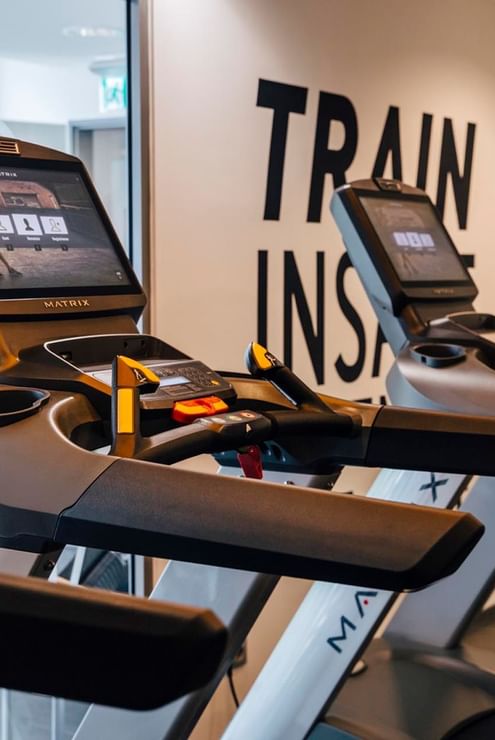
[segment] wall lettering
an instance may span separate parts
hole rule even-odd
[[[290,113],[304,114],[306,106],[307,88],[300,87],[259,79],[257,106],[272,108],[274,112],[273,118],[268,167],[264,214],[264,220],[279,220],[286,147]]]
[[[310,190],[307,219],[308,222],[320,222],[325,178],[328,173],[332,175],[334,189],[346,183],[346,172],[352,163],[357,149],[358,133],[358,126],[356,112],[350,100],[344,96],[320,92],[314,147],[313,161]],[[344,143],[340,149],[327,149],[332,121],[340,121],[345,129]]]
[[[306,222],[316,223],[321,221],[326,175],[331,176],[334,189],[346,183],[346,176],[358,149],[358,112],[349,98],[337,93],[320,91],[316,117]],[[295,315],[300,324],[317,383],[321,386],[325,381],[325,253],[316,251],[316,294],[313,307],[304,286],[293,251],[283,251],[283,352],[285,364],[291,366],[293,358],[293,336]],[[273,109],[265,191],[263,220],[280,220],[286,152],[291,145],[289,126],[291,114],[305,115],[309,88],[261,79],[258,86],[257,106]],[[464,142],[460,133],[456,142],[452,118],[443,118],[436,195],[436,204],[443,218],[449,182],[452,188],[459,229],[466,229],[467,225],[476,125],[468,122]],[[358,379],[363,371],[368,343],[363,322],[345,289],[345,274],[352,265],[345,253],[338,262],[335,288],[340,311],[356,335],[357,353],[351,362],[340,353],[335,362],[335,369],[342,380],[350,383]],[[383,177],[390,162],[392,177],[399,179],[404,178],[399,107],[391,105],[386,113],[383,128],[377,139],[377,147],[371,170],[371,177]],[[258,340],[264,345],[268,345],[269,249],[258,251]],[[434,115],[422,112],[419,138],[416,185],[425,189],[432,156],[431,137]],[[379,377],[384,337],[378,326],[375,335],[370,343],[373,352],[372,377]],[[344,133],[340,148],[329,147],[332,124],[341,123]],[[470,267],[474,266],[474,255],[463,255],[464,261]]]
[[[314,329],[307,300],[293,252],[286,251],[284,257],[284,362],[287,366],[292,367],[293,347],[292,341],[293,335],[293,298],[295,301],[305,340],[309,352],[315,375],[318,384],[324,384],[324,307],[325,301],[324,278],[324,252],[317,252],[316,256],[317,260],[316,321],[316,330]]]
[[[347,382],[354,382],[360,375],[364,366],[366,351],[366,338],[363,324],[358,313],[345,293],[344,282],[345,274],[348,269],[352,267],[350,260],[346,252],[341,258],[338,265],[336,277],[336,289],[338,302],[343,314],[352,327],[356,335],[358,346],[358,350],[356,360],[350,365],[346,363],[341,354],[338,356],[335,367],[341,379]]]

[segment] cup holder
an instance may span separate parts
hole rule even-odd
[[[410,349],[411,353],[416,360],[430,367],[439,368],[450,366],[463,361],[466,357],[466,351],[462,346],[451,344],[431,344],[418,345]]]
[[[34,389],[10,389],[4,388],[0,390],[0,427],[19,421],[38,412],[41,406],[46,403],[50,395],[48,392]]]

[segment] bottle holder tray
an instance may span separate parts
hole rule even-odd
[[[0,427],[17,422],[38,412],[42,405],[47,402],[50,395],[48,392],[42,390],[26,388],[19,389],[3,388],[0,391]]]

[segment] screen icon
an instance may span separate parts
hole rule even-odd
[[[395,240],[396,245],[404,247],[409,245],[409,244],[406,233],[402,232],[393,232],[394,242]]]
[[[423,246],[426,247],[434,247],[435,245],[434,241],[431,234],[429,233],[420,233],[419,236]]]
[[[7,215],[0,215],[0,234],[5,234],[9,233],[10,234],[14,233],[14,229],[10,217]]]
[[[41,216],[40,218],[44,232],[49,235],[55,235],[59,234],[68,235],[68,230],[64,218],[60,216]]]
[[[418,233],[416,232],[406,232],[406,235],[408,240],[409,246],[414,247],[421,247],[422,245],[420,237]]]
[[[11,214],[18,234],[24,236],[38,236],[42,234],[42,232],[39,221],[37,216],[33,214]]]

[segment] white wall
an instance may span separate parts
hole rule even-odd
[[[390,355],[386,349],[379,379],[371,377],[376,322],[353,270],[346,273],[345,288],[365,327],[367,346],[364,368],[354,383],[345,382],[334,367],[340,353],[348,365],[357,360],[357,337],[338,304],[334,272],[344,250],[327,208],[332,189],[331,177],[326,176],[321,223],[306,221],[319,95],[320,91],[348,97],[359,119],[357,152],[347,174],[347,180],[370,177],[390,105],[399,107],[403,179],[415,185],[423,113],[434,115],[426,188],[434,200],[436,196],[444,117],[452,119],[458,158],[462,171],[468,122],[476,124],[467,228],[460,230],[450,180],[448,184],[445,220],[461,252],[475,254],[474,278],[482,291],[476,306],[494,311],[492,282],[495,266],[492,223],[495,162],[495,55],[493,51],[494,5],[484,0],[417,0],[413,4],[391,0],[207,0],[153,0],[152,216],[153,222],[151,312],[154,333],[218,368],[242,369],[243,349],[257,335],[257,252],[269,251],[268,346],[277,354],[283,354],[283,251],[293,251],[303,281],[313,319],[316,313],[316,252],[325,252],[325,380],[320,390],[354,398],[380,396]],[[273,110],[256,105],[260,78],[307,88],[306,115],[290,115],[280,220],[263,220]],[[294,325],[294,367],[312,386],[317,383],[298,320]],[[203,722],[201,737],[218,737],[218,718],[231,709],[225,696],[223,708]],[[282,601],[264,626],[275,640],[277,628],[287,619]],[[342,125],[334,124],[329,135],[329,148],[338,149],[343,143]],[[245,688],[253,676],[239,679]],[[384,174],[391,175],[390,160]]]

